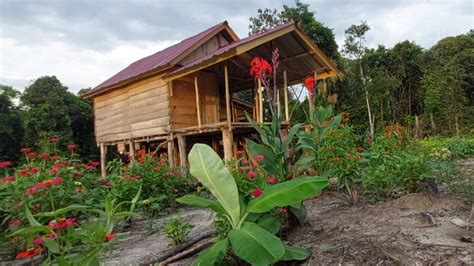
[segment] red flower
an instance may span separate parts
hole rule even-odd
[[[111,241],[118,235],[114,233],[110,233],[112,234],[106,234],[104,237],[104,241],[107,242]]]
[[[281,208],[280,207],[279,212],[280,216],[284,216],[287,212],[288,211],[287,208],[283,208],[285,207]]]
[[[356,150],[359,151],[364,151],[364,148],[362,147],[357,147]]]
[[[27,157],[31,159],[31,158],[35,158],[36,157],[36,153],[32,152],[28,153],[27,152]]]
[[[367,139],[367,144],[370,145],[373,143],[373,140],[370,138]]]
[[[13,220],[9,223],[10,228],[11,227],[18,227],[21,223],[21,221],[17,219]]]
[[[30,248],[26,250],[26,251],[18,253],[16,257],[16,259],[30,258],[36,256],[42,252],[42,248]]]
[[[32,242],[32,244],[37,245],[44,245],[44,240],[40,237],[35,238]]]
[[[39,157],[41,159],[45,159],[49,157],[49,154],[45,152],[44,152],[40,154]]]
[[[396,130],[399,134],[401,131],[404,127],[398,124],[396,126]]]
[[[30,174],[35,174],[39,172],[39,169],[35,167],[33,167],[28,170]]]
[[[5,162],[0,162],[0,168],[8,167],[12,165],[12,162],[8,161],[3,161]]]
[[[275,184],[278,183],[279,180],[277,178],[270,176],[267,177],[267,182],[271,184]]]
[[[270,64],[266,60],[259,57],[254,57],[252,61],[251,62],[250,74],[254,76],[256,81],[258,79],[263,80],[267,74],[271,74],[272,72],[272,68]]]
[[[238,150],[237,152],[237,156],[242,157],[244,153],[242,150]]]
[[[31,148],[22,148],[21,147],[20,152],[26,152],[24,153],[31,152]]]
[[[308,90],[309,92],[313,92],[315,84],[315,80],[314,77],[307,77],[304,82],[305,86]]]
[[[393,130],[393,126],[391,125],[389,125],[385,127],[385,130],[388,131],[392,131]]]
[[[241,163],[243,165],[247,165],[250,163],[246,160],[242,160]]]
[[[91,165],[87,165],[89,166],[86,166],[86,170],[91,171],[91,170],[95,170],[95,167]]]
[[[60,157],[56,155],[55,156],[51,156],[50,158],[52,161],[56,161],[60,160]]]
[[[259,162],[263,161],[264,160],[264,156],[262,155],[259,155],[255,156],[256,161]]]
[[[52,142],[59,142],[60,140],[60,138],[58,137],[52,137],[52,139],[51,137],[49,141]]]
[[[21,170],[18,172],[20,176],[24,176],[29,174],[30,173],[29,170]]]
[[[48,238],[53,239],[57,237],[57,234],[53,232],[51,233],[45,234],[44,237]]]
[[[247,178],[250,179],[250,180],[255,178],[256,177],[256,173],[252,171],[249,171],[247,175]]]
[[[62,229],[65,228],[76,225],[75,219],[73,218],[59,218],[59,219],[51,221],[49,225],[50,228],[54,230]]]
[[[90,166],[97,167],[100,165],[100,162],[91,162],[90,164],[92,165]],[[164,163],[163,161],[162,163]]]
[[[37,192],[37,189],[33,187],[32,188],[28,188],[26,191],[27,194],[32,196],[33,195]]]
[[[82,173],[76,172],[72,174],[74,175],[72,176],[77,177],[81,177],[84,175]]]
[[[0,178],[0,184],[1,182],[6,183],[15,181],[15,177],[13,176],[8,176],[4,178]]]
[[[339,161],[342,159],[339,157],[335,157],[334,156],[333,161]]]
[[[49,173],[53,175],[56,175],[58,172],[58,170],[54,168],[50,170]]]
[[[263,192],[262,189],[258,188],[256,190],[255,188],[252,192],[252,198],[256,198],[262,195]]]
[[[63,178],[59,177],[55,177],[57,178],[54,178],[51,180],[52,184],[59,184],[63,182]]]
[[[77,145],[75,144],[69,144],[68,146],[67,144],[67,149],[72,150],[76,149],[77,147]]]
[[[108,187],[112,187],[113,186],[108,180],[104,178],[100,178],[99,180],[98,178],[98,182]]]

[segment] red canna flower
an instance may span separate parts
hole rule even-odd
[[[267,177],[267,182],[271,184],[275,184],[278,183],[279,180],[277,178],[270,176]]]
[[[117,234],[116,233],[112,233],[110,234],[106,234],[104,237],[104,242],[109,242],[113,240],[115,237],[116,239]]]
[[[8,167],[12,165],[12,162],[8,161],[3,161],[5,162],[0,162],[0,168]]]
[[[32,244],[37,245],[44,245],[44,240],[40,237],[35,238],[32,242]]]
[[[385,127],[385,130],[388,131],[392,131],[393,130],[393,126],[391,125],[389,125]]]
[[[17,219],[10,221],[9,226],[12,227],[18,227],[21,223],[21,221]]]
[[[247,178],[251,180],[255,178],[256,177],[256,173],[252,171],[249,171],[247,175]]]
[[[312,93],[314,89],[315,84],[315,80],[314,77],[307,77],[304,82],[305,86],[308,90],[308,91]]]
[[[68,146],[67,144],[67,149],[72,150],[76,149],[77,147],[77,145],[75,144],[69,144]]]
[[[256,161],[259,162],[263,161],[264,160],[264,156],[262,155],[259,155],[255,156]]]
[[[36,153],[32,152],[28,152],[30,153],[27,153],[27,157],[31,159],[36,157]]]
[[[44,152],[40,154],[39,157],[41,159],[47,159],[49,156],[49,154],[45,152]]]
[[[339,161],[342,159],[339,157],[335,157],[334,156],[333,161]]]
[[[21,147],[20,152],[25,152],[26,153],[31,152],[31,148],[22,148]]]
[[[42,248],[30,248],[26,250],[26,251],[18,253],[16,257],[16,259],[30,258],[36,256],[42,252]]]
[[[272,73],[272,68],[270,64],[265,59],[258,57],[254,57],[252,61],[251,62],[250,74],[254,76],[255,80],[259,79],[261,80],[265,79],[266,75]]]
[[[256,189],[254,189],[251,194],[252,194],[252,198],[256,198],[262,195],[263,192],[262,189],[258,188]]]
[[[60,138],[58,137],[52,137],[52,139],[51,137],[49,141],[52,142],[59,142],[60,140]]]

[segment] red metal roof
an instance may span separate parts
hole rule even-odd
[[[250,36],[239,40],[239,41],[234,42],[220,48],[191,62],[167,74],[166,76],[171,76],[178,73],[183,71],[191,67],[204,62],[211,59],[216,56],[218,56],[236,47],[249,42],[263,37],[269,34],[287,27],[293,25],[295,22],[290,22],[285,24],[279,25],[269,30],[256,34]]]
[[[147,57],[141,59],[133,63],[110,78],[100,84],[88,93],[89,94],[93,93],[100,89],[107,87],[134,77],[154,69],[168,65],[172,61],[190,48],[209,34],[218,28],[227,25],[227,20],[204,31],[186,39],[176,44]]]

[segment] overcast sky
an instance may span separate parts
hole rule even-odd
[[[262,0],[258,1],[238,0],[156,0],[152,1],[98,0],[64,0],[60,1],[44,0],[0,0],[0,83],[12,86],[21,90],[36,78],[46,75],[55,75],[73,91],[88,87],[94,87],[134,61],[151,54],[220,22],[226,20],[241,38],[248,35],[248,18],[255,15],[258,8],[280,8],[283,4],[294,5],[294,1]],[[390,47],[396,43],[408,39],[426,48],[430,47],[443,37],[464,34],[474,27],[474,19],[473,0],[402,1],[386,0],[345,1],[331,0],[306,0],[318,20],[333,29],[340,48],[344,39],[344,29],[365,19],[372,28],[367,37],[369,48],[381,44]]]

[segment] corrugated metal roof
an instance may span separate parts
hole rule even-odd
[[[87,94],[90,94],[101,89],[129,79],[157,68],[165,66],[190,48],[209,34],[218,28],[224,26],[228,23],[224,21],[204,31],[186,39],[176,44],[147,57],[141,59],[133,63],[110,78],[100,84]]]
[[[290,22],[285,24],[279,25],[269,30],[247,37],[235,42],[231,43],[216,50],[189,63],[167,74],[166,76],[171,76],[203,62],[211,59],[216,56],[223,54],[231,49],[249,42],[263,37],[274,32],[290,26],[294,24],[294,22]]]

